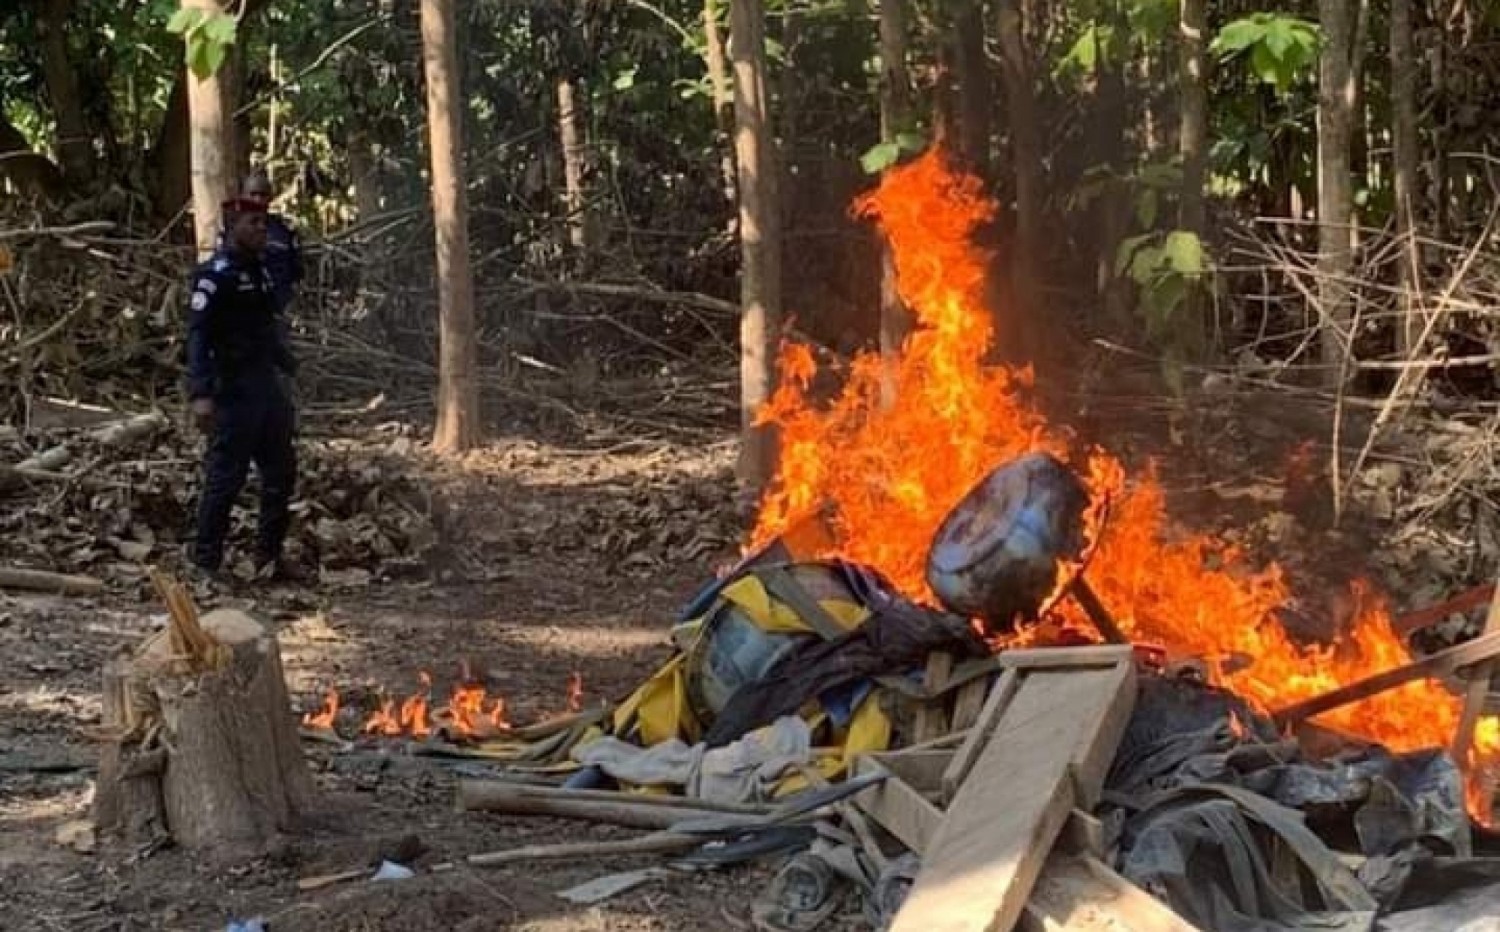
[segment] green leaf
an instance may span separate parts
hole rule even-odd
[[[1116,277],[1122,276],[1131,265],[1136,254],[1146,243],[1153,239],[1155,234],[1147,233],[1122,240],[1117,249],[1114,266],[1114,273]]]
[[[170,18],[166,27],[169,32],[178,35],[184,35],[200,26],[206,17],[205,11],[197,8],[179,8]]]
[[[1223,27],[1210,45],[1210,51],[1223,58],[1231,57],[1261,42],[1266,30],[1264,24],[1253,18],[1244,18],[1227,24]]]
[[[236,40],[238,22],[234,17],[221,13],[216,13],[208,17],[201,30],[205,40],[223,45],[232,45]]]
[[[1140,286],[1148,286],[1157,279],[1162,256],[1162,248],[1155,246],[1149,246],[1137,250],[1129,265],[1129,277]]]
[[[1262,43],[1278,61],[1284,59],[1287,52],[1294,44],[1292,21],[1285,18],[1279,17],[1267,23],[1263,38]]]
[[[209,78],[217,72],[226,57],[226,48],[223,44],[201,41],[190,41],[188,45],[188,64],[190,69],[200,80]]]
[[[909,131],[895,133],[894,141],[902,153],[911,154],[922,152],[927,146],[927,141],[925,135],[919,132]]]
[[[1159,203],[1159,196],[1156,190],[1148,187],[1141,192],[1137,199],[1136,207],[1137,219],[1141,227],[1150,228],[1154,226],[1158,215]]]
[[[1199,276],[1206,270],[1205,256],[1201,241],[1194,232],[1182,230],[1175,230],[1168,234],[1163,249],[1168,266],[1175,272],[1183,276]]]
[[[893,141],[880,142],[872,147],[861,156],[860,163],[863,170],[868,174],[878,174],[896,164],[901,155],[901,150],[897,142]]]
[[[631,89],[635,85],[638,68],[632,67],[618,74],[612,83],[612,87],[618,91],[623,91]]]

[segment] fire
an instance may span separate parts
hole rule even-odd
[[[435,729],[443,729],[451,737],[481,737],[508,730],[511,726],[505,715],[506,705],[503,696],[489,697],[485,687],[474,682],[465,663],[462,677],[455,685],[446,704],[429,712],[433,678],[425,671],[420,672],[421,689],[401,702],[399,709],[392,698],[383,698],[380,708],[367,719],[362,729],[363,733],[390,736],[406,735],[419,738],[429,736]]]
[[[329,687],[325,693],[323,709],[316,713],[305,713],[302,719],[302,726],[315,729],[333,730],[340,707],[340,695],[335,688]]]
[[[1180,531],[1167,521],[1162,490],[1150,469],[1127,484],[1123,464],[1103,450],[1075,455],[1073,436],[1050,425],[1027,399],[1032,373],[984,363],[995,335],[983,292],[990,256],[972,244],[971,233],[996,213],[975,179],[953,173],[936,150],[884,176],[877,190],[856,204],[859,213],[876,219],[892,248],[900,293],[917,321],[889,374],[876,352],[856,356],[840,393],[829,402],[814,400],[809,389],[817,367],[807,347],[788,343],[780,358],[781,383],[759,417],[779,430],[780,458],[775,479],[762,502],[751,545],[759,546],[831,504],[835,543],[828,553],[877,567],[908,595],[928,597],[923,569],[930,540],[950,508],[994,467],[1029,451],[1045,450],[1080,468],[1096,500],[1108,496],[1110,511],[1087,567],[1087,579],[1127,633],[1163,644],[1176,655],[1249,656],[1255,662],[1224,677],[1226,685],[1264,708],[1278,708],[1404,663],[1411,658],[1381,601],[1365,586],[1355,591],[1360,607],[1347,632],[1331,645],[1302,646],[1292,640],[1273,615],[1290,594],[1277,566],[1255,568],[1241,553],[1210,536]],[[1447,745],[1459,718],[1460,700],[1434,681],[1419,681],[1320,716],[1319,723],[1376,740],[1398,751]],[[1480,761],[1500,760],[1500,720],[1483,719],[1475,741]],[[1053,609],[1074,627],[1087,626],[1071,599]],[[895,384],[895,403],[882,405],[882,376]]]

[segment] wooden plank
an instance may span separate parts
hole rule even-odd
[[[959,689],[954,705],[950,725],[950,731],[955,732],[971,728],[978,719],[988,695],[990,682],[986,677],[966,684]]]
[[[942,777],[943,800],[951,800],[959,787],[963,782],[989,740],[1004,711],[1014,696],[1019,686],[1021,673],[1014,669],[1006,669],[991,690],[977,720],[971,729],[968,737],[960,746]]]
[[[1452,741],[1451,755],[1457,764],[1465,773],[1469,773],[1469,762],[1475,730],[1490,690],[1492,679],[1497,669],[1497,662],[1492,659],[1476,665],[1466,691],[1460,720]],[[1482,634],[1500,633],[1500,589],[1491,600]]]
[[[1095,857],[1062,855],[1054,852],[1049,858],[1034,888],[1019,928],[1033,930],[1083,932],[1198,932],[1197,928],[1168,907],[1125,879]]]
[[[1103,822],[1091,814],[1075,807],[1070,813],[1054,849],[1068,854],[1087,855],[1102,857],[1105,851]]]
[[[1137,671],[1134,662],[1125,661],[1110,669],[1111,677],[1104,687],[1114,698],[1097,718],[1088,721],[1074,756],[1077,805],[1090,812],[1099,804],[1105,781],[1134,709],[1137,693]]]
[[[1129,645],[1115,645],[1111,644],[1079,647],[1035,648],[1009,650],[998,655],[1002,668],[1019,669],[1043,669],[1063,667],[1088,667],[1111,666],[1118,663],[1133,661],[1133,648]]]
[[[891,927],[891,932],[987,932],[1011,929],[1022,913],[1031,889],[1075,803],[1077,787],[1086,787],[1088,778],[1076,761],[1093,759],[1105,753],[1084,742],[1118,743],[1119,735],[1100,726],[1114,703],[1127,701],[1134,685],[1116,664],[1114,669],[1039,670],[1026,675],[967,779],[962,783],[925,856],[924,866]]]
[[[890,774],[885,781],[861,792],[853,798],[856,805],[908,848],[920,856],[925,854],[943,819],[943,812],[919,792],[894,774]],[[856,776],[877,773],[890,773],[873,755],[861,755],[855,756],[852,768]]]
[[[1500,656],[1500,631],[1494,631],[1458,645],[1279,710],[1272,715],[1279,725],[1292,724],[1336,708],[1362,700],[1414,680],[1448,675],[1460,668]]]
[[[918,707],[913,728],[912,743],[928,742],[949,732],[946,697],[936,696]],[[953,656],[945,652],[936,652],[929,655],[925,671],[924,686],[929,694],[936,694],[943,690],[953,666]]]

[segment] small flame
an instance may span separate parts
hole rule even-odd
[[[330,686],[325,693],[323,709],[316,713],[305,713],[302,719],[302,726],[315,729],[333,730],[340,707],[340,697],[338,691]]]
[[[502,696],[488,697],[485,686],[475,682],[468,662],[461,663],[461,679],[454,687],[446,704],[435,709],[431,708],[432,676],[425,671],[418,672],[422,690],[402,701],[398,711],[393,699],[384,699],[379,710],[372,714],[361,730],[365,733],[395,737],[403,735],[420,738],[429,736],[438,728],[442,728],[452,737],[482,737],[512,728],[505,716],[506,705]]]
[[[570,713],[582,711],[584,692],[581,672],[575,671],[569,675],[567,690],[567,708]]]
[[[1229,717],[1229,729],[1232,736],[1238,741],[1243,741],[1247,738],[1248,731],[1244,723],[1234,710],[1230,710]]]

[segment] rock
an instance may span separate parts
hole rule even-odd
[[[93,823],[87,820],[74,820],[65,823],[58,828],[55,837],[57,844],[83,854],[91,854],[95,849],[97,841]]]

